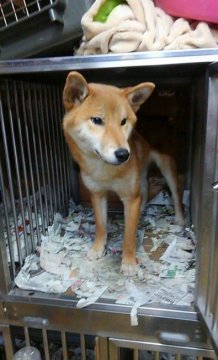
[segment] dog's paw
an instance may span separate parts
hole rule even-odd
[[[186,227],[185,226],[185,220],[182,212],[176,212],[175,221],[176,225],[180,226],[182,228]]]
[[[178,225],[182,231],[183,228],[184,230],[185,224],[185,220],[183,216],[177,216],[175,220],[177,226]]]
[[[138,274],[140,268],[138,264],[134,264],[122,263],[121,266],[121,271],[125,277],[126,276],[129,277],[134,276]]]
[[[103,257],[105,252],[105,247],[99,249],[95,249],[93,246],[88,252],[87,254],[87,258],[90,260],[96,260]]]

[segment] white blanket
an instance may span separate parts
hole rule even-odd
[[[188,49],[191,48],[213,48],[218,46],[218,31],[209,27],[208,23],[202,22],[190,22],[182,18],[176,19],[168,15],[162,10],[154,5],[153,0],[126,0],[127,4],[122,4],[115,7],[109,15],[105,23],[99,22],[92,20],[105,0],[96,0],[90,8],[84,15],[81,21],[84,35],[79,48],[76,52],[77,55],[83,55],[132,52],[139,51]]]

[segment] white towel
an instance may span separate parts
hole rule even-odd
[[[202,22],[197,22],[193,23],[181,18],[176,19],[168,15],[162,10],[154,5],[153,0],[126,0],[127,4],[122,4],[117,6],[113,9],[104,23],[94,21],[93,18],[97,13],[100,7],[106,0],[96,0],[87,12],[83,16],[81,22],[84,35],[79,48],[76,52],[77,55],[104,54],[109,53],[120,53],[140,51],[188,49],[189,48],[214,48],[218,46],[218,31],[209,27],[208,23]]]

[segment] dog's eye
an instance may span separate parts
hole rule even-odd
[[[99,117],[91,117],[91,121],[96,125],[103,125],[103,120]]]
[[[121,122],[121,126],[124,126],[126,123],[127,119],[125,117]]]

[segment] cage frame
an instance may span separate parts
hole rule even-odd
[[[34,298],[30,296],[28,291],[14,290],[10,287],[8,267],[4,262],[5,256],[5,248],[0,245],[0,268],[1,272],[0,281],[1,304],[0,309],[0,323],[7,328],[14,324],[20,324],[25,327],[43,326],[47,328],[55,328],[83,333],[92,334],[104,339],[112,339],[111,343],[115,342],[117,347],[121,346],[122,341],[126,340],[130,344],[135,341],[135,345],[140,341],[153,349],[157,348],[165,350],[173,349],[181,353],[191,354],[216,358],[214,348],[210,343],[205,325],[199,316],[197,308],[176,307],[170,308],[166,306],[142,306],[139,310],[139,326],[135,328],[131,327],[129,317],[131,306],[121,306],[109,301],[100,301],[86,309],[82,310],[76,309],[76,300],[60,296],[48,296],[35,293]],[[21,75],[31,73],[39,73],[78,70],[82,70],[133,67],[176,65],[191,64],[195,66],[199,64],[210,64],[218,61],[218,51],[214,48],[204,50],[194,50],[163,52],[156,52],[116,55],[108,55],[81,57],[33,59],[0,62],[0,75]],[[173,331],[179,333],[183,328],[190,344],[186,347],[178,338],[174,344],[161,343],[161,335],[164,327],[167,334]],[[161,324],[162,328],[160,329],[160,319],[164,320]],[[151,333],[155,334],[151,341]]]

